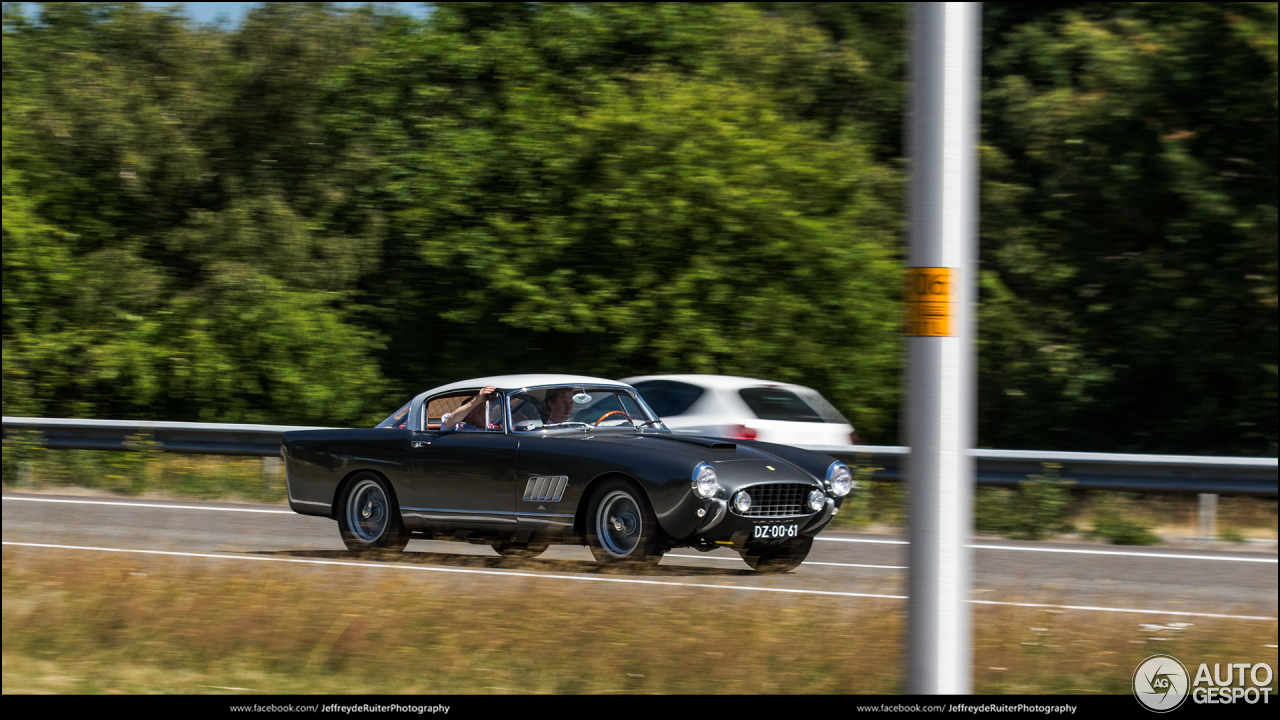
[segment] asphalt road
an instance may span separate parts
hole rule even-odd
[[[333,520],[297,515],[281,506],[6,493],[3,497],[3,538],[6,554],[13,549],[46,554],[48,563],[69,552],[162,552],[172,557],[216,556],[219,562],[287,562],[313,565],[321,572],[337,563],[364,563],[433,572],[512,577],[535,575],[566,583],[587,582],[633,583],[649,592],[662,585],[703,587],[709,592],[744,593],[772,592],[901,598],[907,593],[907,545],[904,537],[833,531],[820,535],[806,564],[786,575],[758,576],[730,549],[703,554],[689,548],[673,550],[653,572],[623,576],[598,573],[586,547],[554,546],[536,560],[519,563],[502,559],[486,546],[413,539],[403,555],[393,560],[368,560],[346,553]],[[1099,612],[1126,612],[1149,623],[1202,616],[1277,618],[1277,556],[1275,552],[1134,548],[1100,545],[979,540],[973,544],[974,575],[971,599],[976,603],[1005,604],[1029,603]]]

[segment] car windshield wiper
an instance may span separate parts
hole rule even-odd
[[[659,418],[654,420],[646,421],[646,422],[634,425],[635,428],[639,429],[656,423],[660,423],[661,421]]]

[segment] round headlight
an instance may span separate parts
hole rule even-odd
[[[814,511],[821,510],[825,503],[826,497],[822,490],[815,489],[809,494],[808,501],[808,506]]]
[[[703,462],[695,466],[692,476],[694,493],[699,497],[705,499],[713,497],[720,489],[716,472],[710,464]]]
[[[831,494],[837,497],[842,497],[846,495],[853,489],[854,485],[851,472],[845,464],[839,461],[835,461],[829,466],[826,476]]]
[[[745,491],[740,491],[735,496],[733,500],[733,504],[736,511],[741,514],[744,514],[750,510],[752,500],[749,494]]]

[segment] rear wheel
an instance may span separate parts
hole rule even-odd
[[[660,527],[644,493],[631,482],[618,478],[607,480],[596,487],[589,506],[586,520],[588,544],[598,563],[603,566],[629,566],[650,567],[658,564],[665,549],[665,535]]]
[[[801,565],[809,553],[813,542],[813,538],[799,538],[774,546],[768,546],[760,548],[750,548],[744,551],[742,555],[744,561],[757,572],[764,573],[785,573]]]
[[[410,536],[401,519],[398,506],[392,501],[393,495],[385,480],[372,473],[361,473],[352,479],[342,501],[338,515],[339,529],[344,542],[350,551],[360,553],[380,550],[398,552],[404,549]]]

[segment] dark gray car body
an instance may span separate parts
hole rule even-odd
[[[630,479],[643,491],[672,547],[689,545],[705,549],[729,545],[738,548],[774,541],[756,538],[758,525],[798,525],[799,535],[811,537],[826,526],[844,500],[830,495],[824,477],[835,459],[815,452],[770,443],[672,435],[667,430],[610,427],[529,432],[476,432],[405,429],[308,430],[285,433],[283,447],[290,507],[297,513],[335,518],[347,482],[362,471],[374,472],[388,482],[406,528],[416,537],[522,543],[584,542],[584,516],[595,484],[613,476]],[[814,511],[802,504],[798,512],[740,515],[729,505],[734,493],[741,488],[757,488],[754,493],[804,493],[820,488],[829,497],[821,510]],[[715,468],[721,488],[717,496],[703,500],[693,492],[692,471],[703,461]],[[425,427],[416,408],[412,427]]]

